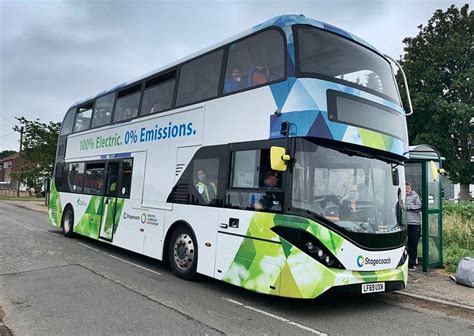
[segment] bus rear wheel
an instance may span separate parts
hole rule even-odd
[[[174,231],[169,242],[168,251],[168,259],[172,272],[178,277],[187,280],[191,280],[195,278],[197,266],[197,243],[193,234],[189,228],[183,225],[179,225]]]
[[[62,218],[62,231],[64,235],[64,236],[69,237],[69,238],[73,236],[73,232],[74,214],[72,208],[69,206],[67,206],[64,211]]]

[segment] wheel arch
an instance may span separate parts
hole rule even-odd
[[[168,229],[166,233],[164,242],[163,247],[163,253],[162,260],[166,265],[168,262],[168,247],[170,239],[174,231],[180,226],[186,226],[190,231],[193,236],[193,237],[196,242],[196,249],[198,249],[198,244],[195,232],[191,226],[187,221],[183,220],[176,220]]]
[[[63,228],[64,219],[64,215],[65,213],[68,208],[72,208],[71,209],[74,217],[74,209],[71,203],[67,203],[64,207],[62,211],[61,218],[61,220],[60,227]],[[74,226],[74,223],[73,224]]]

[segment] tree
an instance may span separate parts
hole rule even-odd
[[[12,129],[19,132],[22,125],[23,127],[23,143],[21,155],[22,165],[22,182],[26,183],[29,188],[34,188],[36,194],[40,193],[44,180],[51,177],[53,167],[55,159],[57,141],[61,123],[50,122],[48,123],[42,123],[38,119],[31,121],[21,116],[21,118],[15,118],[20,122],[21,126],[16,126]]]
[[[465,200],[469,199],[469,184],[474,183],[474,164],[471,160],[471,153],[473,137],[474,109],[473,103],[474,57],[474,16],[467,3],[460,9],[453,5],[444,12],[440,9],[436,10],[426,26],[418,26],[419,32],[416,37],[408,37],[403,40],[405,47],[401,62],[406,73],[415,113],[408,120],[410,144],[429,144],[438,149],[447,160],[445,166],[450,175],[450,179],[455,183],[460,183],[461,189],[460,197]]]
[[[366,75],[367,82],[366,86],[370,88],[378,91],[382,91],[382,84],[379,77],[375,73],[371,72]]]
[[[14,151],[15,150],[5,150],[0,152],[0,159],[2,159],[12,155],[18,152]]]

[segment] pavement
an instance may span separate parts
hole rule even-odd
[[[0,201],[9,204],[19,207],[35,211],[40,212],[47,214],[48,212],[48,208],[45,204],[45,200],[33,201],[10,200],[6,201]]]
[[[474,288],[469,287],[458,284],[449,277],[454,274],[450,274],[441,269],[433,269],[428,272],[417,271],[409,273],[408,284],[407,288],[400,293],[408,294],[416,298],[423,298],[455,307],[464,307],[471,310],[474,315]]]
[[[272,334],[295,335],[303,334],[332,335],[414,335],[437,334],[472,335],[474,324],[473,289],[457,285],[441,272],[419,273],[410,273],[408,289],[394,293],[345,297],[330,296],[313,300],[292,300],[256,294],[204,276],[193,282],[177,279],[165,265],[153,259],[83,237],[65,238],[59,229],[47,225],[45,206],[28,202],[19,203],[0,201],[0,335],[13,335],[156,334],[230,334],[253,335]],[[406,294],[427,297],[422,299]]]

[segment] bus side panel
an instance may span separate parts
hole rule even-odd
[[[116,212],[115,225],[116,223],[113,239],[113,244],[138,253],[143,253],[145,237],[147,230],[146,213],[142,210],[141,205],[144,177],[145,165],[147,157],[147,152],[142,151],[130,153],[133,160],[132,177],[131,181],[130,196],[128,199],[120,198],[116,199],[123,204]]]
[[[219,223],[230,223],[238,218],[238,226],[230,225],[226,228],[219,228],[218,235],[215,277],[235,285],[258,292],[275,295],[279,295],[281,288],[281,279],[282,269],[285,264],[285,251],[277,234],[269,229],[273,223],[271,214],[258,213],[251,211],[231,209],[220,209],[220,218]]]
[[[59,200],[55,201],[61,205],[60,211],[61,215],[67,205],[71,205],[74,213],[74,227],[73,231],[76,233],[88,236],[97,239],[96,235],[94,234],[95,230],[92,229],[93,234],[89,234],[89,228],[88,224],[89,220],[95,220],[85,212],[87,211],[91,212],[91,209],[96,206],[96,201],[95,199],[91,201],[92,195],[86,195],[70,193],[66,193],[60,192],[57,196]],[[57,220],[58,226],[62,225],[61,224],[61,219],[58,218]],[[92,217],[94,214],[92,212]]]
[[[167,199],[175,183],[177,152],[179,147],[199,146],[202,145],[204,116],[204,109],[201,105],[175,114],[158,119],[156,123],[160,125],[185,125],[186,129],[179,130],[185,132],[186,136],[169,138],[151,143],[147,146],[148,153],[145,174],[145,181],[143,193],[143,200],[142,204],[146,206],[167,208],[171,208],[171,204],[167,203]]]
[[[54,226],[59,227],[61,226],[62,216],[62,210],[60,193],[57,191],[54,179],[53,179],[51,183],[51,188],[49,197],[48,212],[48,220],[49,224]]]
[[[206,103],[206,121],[204,125],[204,145],[209,145],[233,143],[255,140],[263,140],[269,138],[270,128],[270,116],[274,114],[277,107],[275,100],[270,87],[263,87],[258,89],[252,90],[222,98]]]

